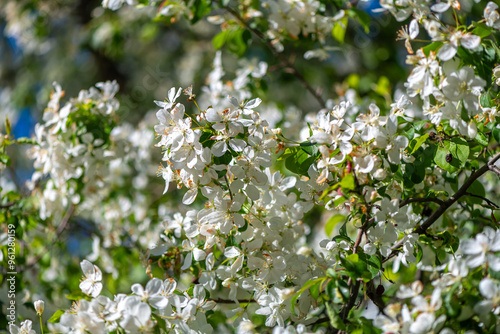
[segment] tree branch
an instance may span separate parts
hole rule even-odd
[[[444,205],[445,202],[444,201],[437,198],[408,198],[410,199],[406,199],[400,202],[399,207],[400,208],[401,208],[411,203],[419,203],[432,202],[436,203],[440,205]]]
[[[494,165],[489,165],[489,167],[488,165],[489,169],[495,173],[500,177],[500,169]]]
[[[320,318],[312,323],[308,324],[308,326],[312,326],[322,323],[326,322],[330,322],[330,321],[329,317],[322,317],[324,318]]]
[[[49,247],[53,246],[57,240],[68,224],[69,220],[74,212],[75,208],[75,205],[71,205],[64,216],[60,224],[56,230],[54,239],[51,242],[47,243],[41,253],[33,260],[28,263],[24,266],[20,268],[21,272],[33,266],[46,254],[49,249]]]
[[[489,161],[478,170],[472,173],[459,190],[452,196],[442,204],[440,206],[430,217],[417,228],[416,228],[413,233],[424,234],[429,227],[436,221],[438,220],[445,211],[462,197],[462,196],[467,194],[467,190],[472,184],[476,180],[484,174],[494,166],[495,162],[500,159],[500,151]],[[398,242],[392,247],[393,250],[390,255],[383,259],[382,262],[386,262],[393,257],[398,253],[398,248],[402,245],[404,238]]]
[[[237,302],[235,300],[227,299],[210,299],[213,301],[217,303],[226,304],[233,304]],[[255,300],[247,299],[243,299],[241,300],[237,300],[238,303],[253,303],[257,302]]]
[[[340,311],[340,315],[341,319],[345,322],[348,317],[350,310],[354,307],[359,291],[361,282],[356,279],[354,285],[352,285],[352,278],[349,278],[348,283],[349,286],[352,286],[348,302],[344,306]],[[372,204],[367,205],[365,200],[363,194],[359,194],[365,203],[367,207],[366,211],[367,213],[366,221],[361,227],[358,232],[357,238],[353,247],[353,254],[357,253],[363,235],[370,226],[373,221],[369,214],[372,208]],[[340,330],[336,329],[333,329],[332,333],[340,333]]]
[[[278,52],[269,40],[265,36],[263,33],[256,29],[251,27],[241,16],[237,11],[228,6],[221,6],[232,15],[242,24],[257,37],[263,42],[264,42],[274,55],[281,61],[284,66],[290,70],[290,73],[294,75],[301,83],[313,96],[315,98],[322,108],[326,108],[326,103],[320,94],[313,88],[296,68],[282,53]]]
[[[474,194],[467,192],[463,195],[479,198],[483,200],[489,204],[487,205],[493,206],[491,207],[499,208],[499,206],[490,200],[482,196]]]
[[[415,233],[421,234],[425,232],[427,228],[431,226],[441,215],[461,197],[466,193],[468,188],[472,185],[473,182],[489,170],[500,157],[500,153],[497,153],[488,163],[484,165],[478,170],[471,174],[471,175],[465,182],[460,189],[443,204],[422,224],[415,230]]]
[[[8,208],[14,205],[16,203],[14,202],[8,202],[5,204],[0,204],[0,209],[3,209]]]

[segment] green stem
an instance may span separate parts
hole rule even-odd
[[[45,333],[43,331],[43,326],[42,317],[43,316],[39,315],[40,321],[41,334]]]

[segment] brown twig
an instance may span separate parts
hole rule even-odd
[[[0,204],[0,209],[3,209],[8,208],[14,205],[16,203],[14,202],[8,202],[5,204]]]
[[[330,322],[330,321],[329,317],[323,317],[318,319],[312,323],[308,324],[308,326],[312,326],[326,322]]]
[[[351,288],[349,299],[340,312],[341,319],[345,322],[348,317],[349,313],[354,306],[358,295],[361,283],[360,281],[356,280],[353,286],[353,279],[349,277],[348,284]],[[362,225],[358,232],[357,238],[353,247],[353,254],[356,254],[359,246],[362,240],[363,235],[373,222],[373,218],[369,217],[369,214],[372,208],[372,204],[367,205],[366,201],[365,203],[367,207],[366,213],[367,212],[366,222]],[[340,329],[332,329],[331,333],[341,333]],[[360,194],[360,197],[364,200],[363,194]]]
[[[345,321],[347,318],[351,309],[354,307],[358,294],[361,282],[360,280],[356,280],[354,285],[352,289],[351,290],[350,296],[348,302],[343,309],[341,314],[341,318]]]
[[[490,200],[485,197],[467,192],[464,195],[478,198],[483,200],[489,204],[487,205],[493,206],[491,207],[499,208],[499,206]]]
[[[437,198],[408,198],[410,199],[406,199],[400,202],[399,207],[400,208],[401,208],[411,203],[419,203],[432,202],[442,205],[445,203],[444,201]]]
[[[437,220],[443,213],[461,197],[466,193],[468,188],[472,185],[473,182],[489,170],[492,165],[500,158],[500,153],[497,153],[488,163],[484,165],[478,170],[471,174],[470,176],[458,191],[452,196],[442,205],[422,224],[415,230],[415,233],[421,234]]]
[[[494,165],[493,164],[488,166],[490,170],[497,174],[500,178],[500,169]]]
[[[224,175],[224,180],[225,178],[226,183],[229,193],[231,201],[231,202],[233,201],[233,197],[232,192],[230,188],[230,184],[228,180],[226,175]]]
[[[235,300],[227,299],[210,299],[213,301],[217,303],[226,304],[232,304],[237,302]],[[243,299],[241,300],[237,300],[238,303],[253,303],[257,302],[255,300],[247,299]]]
[[[53,240],[45,245],[45,246],[41,253],[34,259],[30,262],[23,266],[19,269],[21,272],[33,266],[48,252],[49,248],[53,246],[58,239],[60,235],[64,230],[68,224],[69,220],[74,212],[75,208],[75,205],[71,205],[66,212],[61,222],[55,232],[55,236]]]
[[[489,170],[491,170],[491,166],[494,166],[495,162],[500,159],[500,151],[489,161],[479,169],[473,172],[458,191],[441,205],[437,210],[433,212],[431,216],[427,218],[427,220],[414,230],[414,233],[420,234],[424,234],[429,227],[440,218],[443,213],[463,196],[467,194],[467,190],[473,183],[476,180],[484,174]],[[392,247],[393,250],[390,255],[383,259],[382,262],[386,262],[397,254],[399,248],[403,243],[404,238],[398,242]]]
[[[326,103],[320,94],[313,88],[296,68],[282,53],[278,52],[271,42],[267,39],[263,33],[256,29],[251,27],[241,16],[237,11],[232,8],[228,6],[222,6],[227,11],[232,15],[251,32],[256,36],[263,42],[264,42],[274,55],[283,63],[284,67],[289,69],[290,73],[294,75],[301,83],[313,96],[318,102],[322,108],[326,108]]]

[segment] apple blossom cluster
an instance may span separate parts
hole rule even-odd
[[[34,161],[34,166],[37,170],[32,177],[32,184],[33,188],[46,176],[50,177],[40,199],[40,215],[42,219],[57,214],[61,214],[72,204],[78,204],[82,199],[91,197],[104,187],[103,180],[109,176],[109,170],[104,163],[112,159],[114,154],[109,148],[109,138],[113,123],[111,117],[119,105],[114,96],[118,90],[117,82],[97,83],[98,89],[92,88],[88,91],[81,91],[78,97],[60,107],[60,100],[64,93],[59,85],[55,84],[55,89],[48,104],[43,116],[43,123],[37,124],[35,128],[35,136],[37,145],[32,148],[31,156]],[[79,187],[78,180],[83,180],[83,185]]]
[[[401,285],[395,296],[403,302],[387,304],[383,312],[374,320],[374,324],[385,333],[427,333],[432,332],[450,334],[463,330],[467,333],[496,332],[500,329],[500,281],[497,276],[500,271],[500,231],[487,227],[473,238],[461,241],[459,250],[454,257],[450,259],[445,271],[437,273],[439,277],[433,280],[433,287],[432,294],[426,298],[423,294],[430,290],[424,287],[421,281],[416,281],[409,285]],[[478,297],[472,297],[468,292],[474,290],[479,291]],[[403,301],[410,299],[409,304]]]
[[[323,60],[328,58],[328,52],[336,50],[328,38],[332,34],[335,39],[342,44],[349,19],[356,20],[364,31],[368,33],[370,29],[369,22],[370,17],[347,2],[339,2],[332,6],[316,0],[280,0],[278,1],[265,1],[249,5],[243,5],[238,8],[243,12],[235,18],[242,23],[247,20],[256,24],[263,33],[262,37],[266,38],[277,52],[283,52],[285,42],[289,40],[310,39],[316,42],[319,47],[308,50],[304,55],[305,59],[318,58]],[[462,13],[470,12],[472,7],[472,1],[442,1],[437,3],[431,0],[417,1],[392,1],[380,0],[380,8],[373,10],[375,16],[379,12],[390,12],[400,22],[404,21],[410,17],[414,17],[408,28],[404,28],[400,35],[400,39],[404,39],[408,51],[414,53],[409,42],[419,36],[419,24],[423,26],[433,41],[444,42],[443,46],[439,52],[440,59],[449,60],[455,55],[459,46],[472,50],[480,44],[479,36],[456,29],[449,30],[441,21],[439,16],[451,10],[458,10]],[[212,10],[227,9],[227,14],[216,11],[216,15],[209,16],[207,21],[221,26],[223,35],[238,28],[231,22],[234,18],[234,12],[226,2],[217,2],[207,1],[198,6],[180,1],[162,2],[158,7],[156,12],[157,17],[167,18],[170,22],[175,22],[184,17],[196,23],[203,15],[210,15]],[[500,29],[500,22],[497,4],[490,1],[485,8],[483,15],[486,25],[495,29]],[[102,6],[116,11],[125,4],[132,5],[138,5],[135,0],[103,0]],[[150,0],[149,5],[157,6],[156,2]]]
[[[420,18],[430,14],[437,15],[447,12],[449,10],[459,10],[467,12],[471,10],[472,5],[472,1],[461,1],[455,0],[434,2],[436,1],[424,0],[423,1],[417,0],[403,1],[381,0],[380,3],[383,11],[388,11],[400,22],[404,21],[413,15],[414,16]],[[487,8],[494,8],[494,3],[490,2]],[[487,10],[485,8],[484,16],[488,15],[491,9]],[[476,3],[480,1],[474,0]]]
[[[404,150],[408,145],[408,138],[397,135],[397,119],[395,115],[381,117],[379,108],[371,104],[369,114],[360,114],[352,124],[344,122],[344,115],[351,106],[345,102],[328,112],[322,110],[317,117],[317,122],[310,127],[310,145],[319,145],[319,160],[312,160],[306,178],[298,180],[270,170],[272,149],[285,145],[279,129],[269,129],[267,122],[260,118],[257,110],[261,99],[240,102],[232,96],[227,99],[233,106],[222,111],[210,107],[196,115],[189,115],[184,105],[177,102],[182,90],[171,88],[167,100],[156,103],[162,108],[157,113],[159,124],[154,127],[161,140],[157,145],[163,147],[163,164],[159,171],[166,183],[166,192],[172,181],[187,189],[183,199],[185,204],[192,204],[200,193],[208,200],[204,209],[189,211],[185,217],[179,216],[167,223],[163,243],[150,251],[153,256],[171,254],[178,248],[183,255],[180,271],[186,271],[204,260],[207,271],[201,272],[200,283],[213,293],[220,286],[230,290],[225,293],[238,305],[237,295],[252,296],[261,307],[255,313],[268,315],[266,325],[283,327],[287,318],[292,315],[285,291],[291,294],[308,281],[320,277],[320,268],[334,267],[350,254],[352,244],[345,240],[339,242],[326,240],[320,244],[329,255],[324,258],[303,245],[304,227],[300,221],[330,184],[340,181],[339,172],[344,170],[361,183],[375,181],[387,179],[387,173],[377,172],[384,162],[396,164],[402,159]],[[399,258],[404,264],[415,263],[415,244],[419,236],[412,233],[420,217],[410,209],[399,210],[400,200],[378,199],[372,206],[376,225],[367,231],[367,240],[363,247],[368,256],[389,256],[395,243],[399,242],[404,246]],[[305,293],[298,299],[299,319],[314,316],[314,300]],[[355,211],[355,206],[334,204],[337,197],[333,197],[327,208],[343,210],[347,215]],[[191,87],[184,91],[190,99],[195,99]],[[294,187],[299,190],[298,194],[286,191]],[[401,196],[401,191],[393,190],[395,197]],[[310,268],[307,275],[298,268]],[[269,307],[270,302],[280,310]],[[183,239],[180,248],[178,238]],[[378,152],[381,157],[369,152]]]
[[[123,240],[146,249],[156,242],[157,235],[162,229],[161,221],[156,220],[157,212],[168,213],[168,208],[163,205],[159,206],[156,211],[150,209],[154,197],[144,193],[150,178],[154,178],[155,172],[151,147],[155,138],[147,117],[135,127],[126,123],[116,125],[115,120],[119,104],[114,96],[118,90],[116,82],[97,83],[96,88],[81,91],[78,96],[62,105],[60,100],[64,93],[59,85],[55,84],[55,89],[44,113],[42,122],[35,126],[35,144],[29,153],[34,162],[35,172],[32,177],[31,186],[35,192],[40,192],[38,199],[41,218],[62,221],[64,216],[70,211],[74,215],[92,222],[99,232],[92,240],[92,253],[88,258],[95,261],[99,256],[105,265],[105,271],[116,273],[115,265],[107,250],[123,245]],[[141,227],[136,226],[136,221],[142,221]]]
[[[76,301],[70,310],[62,314],[58,323],[48,325],[51,331],[59,333],[109,333],[115,331],[123,331],[127,333],[151,333],[156,325],[165,330],[172,330],[176,333],[184,333],[194,331],[198,333],[212,333],[213,329],[207,322],[204,313],[213,309],[216,304],[213,300],[207,299],[206,291],[201,285],[197,285],[188,291],[177,291],[177,282],[173,279],[167,279],[163,281],[157,278],[151,279],[144,288],[141,284],[132,284],[130,294],[117,294],[111,299],[101,293],[103,288],[101,271],[98,267],[87,260],[82,260],[81,266],[84,276],[80,285],[81,291],[92,298]],[[17,326],[13,325],[10,329],[11,333],[16,333]],[[23,328],[32,324],[31,323],[23,323]]]
[[[408,52],[413,53],[409,41],[419,36],[419,26],[423,27],[433,43],[427,47],[417,50],[415,55],[411,54],[407,58],[407,63],[414,67],[405,84],[409,98],[419,97],[421,101],[423,114],[435,125],[441,125],[442,120],[447,120],[452,128],[458,130],[461,135],[475,138],[478,132],[477,127],[477,120],[492,120],[491,113],[496,114],[496,108],[480,104],[479,96],[485,93],[487,82],[475,72],[476,63],[461,65],[457,56],[458,51],[461,58],[467,62],[474,57],[474,53],[481,44],[481,37],[487,37],[491,32],[473,24],[469,27],[462,26],[455,28],[440,21],[439,14],[455,9],[467,10],[457,1],[439,2],[431,6],[425,2],[417,4],[407,3],[401,3],[396,6],[388,2],[382,2],[382,6],[389,11],[399,20],[404,20],[411,15],[414,17],[409,26],[409,32],[402,34],[406,40]],[[495,27],[495,12],[498,17],[497,6],[494,2],[489,2],[484,10],[484,18],[488,27]],[[492,67],[485,71],[491,71]],[[462,108],[466,111],[464,115]]]

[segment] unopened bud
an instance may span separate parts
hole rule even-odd
[[[44,310],[44,301],[42,300],[38,300],[34,302],[34,304],[35,310],[39,316],[41,316]]]
[[[295,293],[295,289],[293,288],[284,288],[278,292],[280,297],[282,300],[286,300],[292,297]]]
[[[309,256],[312,254],[312,249],[309,247],[302,246],[302,248],[301,246],[297,252],[298,255]]]
[[[277,129],[273,129],[271,130],[274,135],[281,135],[282,131],[282,129],[280,128],[275,128]]]

